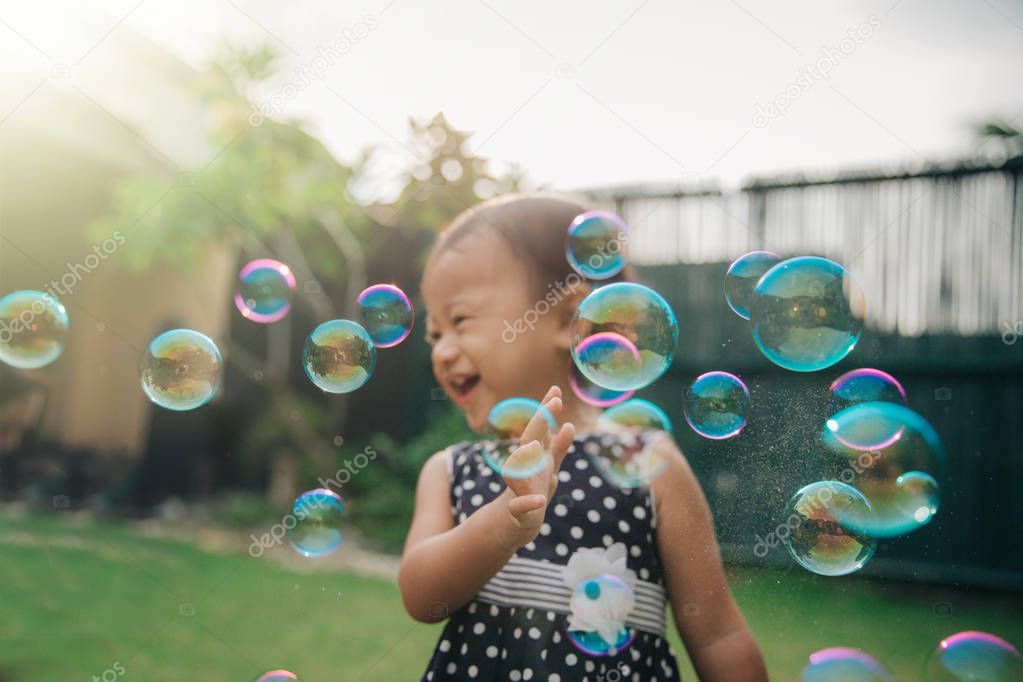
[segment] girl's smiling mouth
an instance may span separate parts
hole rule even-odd
[[[448,392],[457,403],[464,404],[473,393],[480,381],[480,375],[473,374],[459,377],[453,377],[448,380]]]

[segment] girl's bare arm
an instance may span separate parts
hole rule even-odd
[[[687,461],[670,438],[663,438],[657,442],[669,464],[665,472],[653,482],[658,523],[657,538],[659,553],[663,565],[675,623],[700,680],[704,682],[767,682],[768,678],[763,657],[731,593],[725,577],[709,508],[700,486]]]
[[[526,430],[525,443],[512,456],[532,457],[542,446],[540,440],[547,442],[553,456],[553,465],[536,475],[526,479],[505,479],[508,486],[496,499],[480,508],[457,526],[452,517],[449,495],[450,486],[444,452],[433,455],[422,470],[417,487],[414,516],[406,542],[398,578],[405,608],[412,617],[424,623],[441,620],[471,601],[485,584],[501,569],[518,549],[535,538],[543,521],[547,505],[557,485],[557,473],[574,436],[572,424],[564,424],[554,437],[536,432],[543,420],[537,416]],[[543,403],[555,416],[561,409],[560,390],[552,387]]]

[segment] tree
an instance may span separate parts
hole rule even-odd
[[[170,177],[137,176],[126,179],[115,190],[112,211],[89,226],[93,235],[107,235],[116,227],[133,223],[132,248],[125,251],[127,267],[144,271],[161,262],[188,273],[201,263],[212,245],[225,245],[243,259],[272,256],[312,274],[322,288],[342,292],[351,313],[357,289],[365,280],[361,249],[372,224],[347,191],[362,169],[342,164],[298,122],[251,116],[256,109],[250,104],[259,86],[273,73],[277,55],[269,48],[243,49],[224,47],[202,75],[196,95],[208,113],[210,146],[217,152],[210,162],[195,174],[169,171]],[[266,379],[265,421],[285,427],[286,443],[274,442],[268,458],[293,457],[296,451],[323,462],[335,455],[308,425],[328,421],[315,411],[324,409],[324,401],[301,400],[289,378],[291,353],[274,350],[289,347],[294,314],[269,327],[265,362],[260,360],[242,343],[233,338],[226,354],[230,360],[260,367]],[[320,318],[336,317],[329,295],[299,298]],[[344,401],[332,401],[332,422],[343,419]],[[272,471],[289,470],[278,462],[270,462]],[[159,209],[147,211],[135,224],[138,214],[158,202]],[[290,418],[299,409],[304,419]],[[270,489],[287,489],[272,482]]]
[[[410,120],[409,148],[417,159],[403,176],[402,188],[394,202],[362,207],[350,192],[372,165],[374,153],[367,150],[352,167],[341,163],[297,121],[267,119],[252,105],[277,62],[271,48],[248,50],[224,47],[203,74],[198,94],[209,113],[209,140],[216,153],[208,165],[179,183],[176,168],[164,177],[136,177],[125,180],[116,190],[113,211],[90,226],[95,236],[110,234],[113,228],[135,223],[137,216],[159,200],[159,210],[147,211],[133,232],[128,267],[143,271],[161,262],[187,272],[201,262],[211,245],[224,245],[240,254],[239,263],[255,257],[274,257],[312,274],[328,296],[301,296],[287,318],[266,327],[266,359],[259,358],[252,338],[259,330],[233,335],[226,357],[250,381],[255,369],[264,376],[257,391],[245,390],[231,399],[246,404],[236,450],[248,454],[240,469],[271,471],[268,491],[276,504],[294,492],[298,475],[333,472],[344,451],[337,448],[335,434],[351,435],[343,426],[350,407],[352,429],[381,429],[369,417],[380,417],[374,396],[396,406],[429,394],[429,359],[425,343],[408,343],[388,351],[389,363],[377,367],[377,380],[359,391],[357,400],[321,394],[288,362],[304,336],[291,337],[297,314],[322,320],[340,316],[354,317],[354,299],[369,278],[388,282],[402,273],[406,281],[418,281],[422,259],[435,233],[463,210],[494,194],[521,189],[524,174],[516,167],[500,177],[490,174],[486,159],[470,155],[469,133],[455,129],[441,113],[425,121]],[[374,466],[378,471],[366,477],[392,489],[369,492],[381,500],[404,499],[415,480],[419,459],[384,454]],[[406,420],[411,435],[435,423],[457,423],[447,402],[385,411],[388,418]],[[403,507],[397,521],[381,520],[395,539],[402,533],[408,510]],[[414,443],[435,442],[438,434],[422,434]],[[394,438],[372,436],[393,445]],[[331,300],[344,301],[335,312]],[[449,413],[438,421],[436,409]],[[239,329],[251,322],[234,320]]]
[[[410,137],[408,148],[417,160],[405,176],[405,184],[398,196],[390,205],[391,213],[387,223],[401,225],[411,229],[419,228],[434,233],[463,211],[485,199],[499,194],[520,191],[525,184],[525,177],[520,167],[513,165],[507,173],[497,176],[489,173],[489,159],[471,154],[469,142],[473,134],[453,128],[442,112],[428,120],[409,119]]]
[[[979,137],[985,140],[995,140],[1003,144],[1010,157],[1016,157],[1023,156],[1023,132],[1009,123],[994,120],[978,126],[977,133]]]

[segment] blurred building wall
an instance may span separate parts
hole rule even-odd
[[[77,273],[69,295],[60,296],[71,319],[71,334],[64,354],[51,366],[30,372],[0,367],[0,382],[6,373],[19,372],[22,378],[48,387],[42,437],[73,447],[109,451],[142,449],[152,408],[138,386],[138,362],[149,341],[171,323],[203,331],[220,345],[226,334],[234,253],[228,246],[212,249],[202,266],[187,274],[164,267],[137,274],[124,268],[137,229],[144,229],[144,224],[120,226],[115,251],[108,255],[102,246],[105,236],[87,235],[88,222],[110,211],[114,186],[135,174],[165,178],[169,191],[192,191],[179,177],[202,167],[213,153],[206,143],[203,109],[195,97],[187,97],[187,84],[196,80],[194,71],[145,40],[124,29],[114,33],[86,62],[89,69],[50,79],[33,92],[33,76],[4,68],[6,83],[21,82],[31,94],[0,126],[0,296],[18,289],[49,289],[69,272]],[[99,252],[106,256],[92,270]],[[140,215],[151,206],[139,206]]]

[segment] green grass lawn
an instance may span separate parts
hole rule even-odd
[[[123,526],[80,524],[63,518],[0,518],[0,682],[93,680],[120,665],[125,682],[249,681],[270,668],[295,670],[305,682],[392,681],[418,680],[440,630],[413,622],[403,611],[397,587],[388,581],[337,574],[297,574],[245,554],[211,554],[186,543],[145,537]],[[1018,596],[870,581],[857,578],[826,579],[798,570],[780,571],[732,569],[733,590],[766,655],[773,680],[796,680],[809,652],[836,645],[860,647],[884,662],[901,682],[918,680],[925,656],[941,637],[967,628],[991,631],[1019,645],[1023,643],[1023,600]],[[954,615],[935,616],[934,602],[950,601]]]

